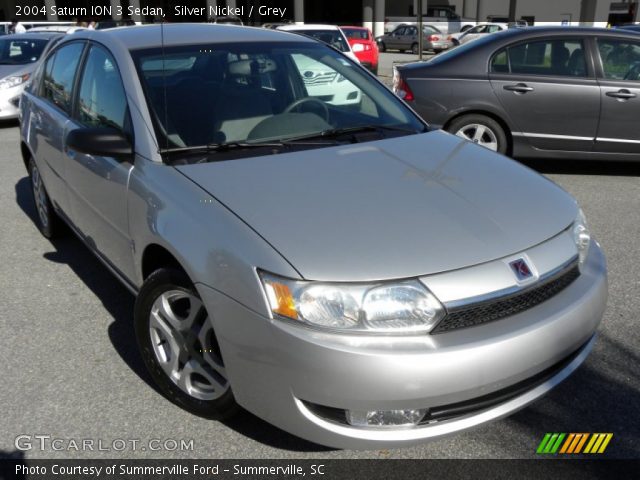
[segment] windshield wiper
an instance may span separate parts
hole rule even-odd
[[[215,143],[204,145],[169,148],[159,150],[160,154],[187,153],[201,153],[224,152],[236,150],[266,148],[271,148],[276,149],[294,146],[321,146],[334,145],[336,142],[292,142],[288,139],[280,141],[264,142],[239,142]]]
[[[258,148],[281,148],[287,145],[281,142],[229,142],[227,143],[215,143],[203,145],[160,149],[160,154],[183,153],[204,153],[228,151],[234,150]]]
[[[366,125],[362,125],[350,127],[328,129],[315,133],[287,139],[288,142],[295,142],[300,140],[304,140],[316,138],[334,138],[342,135],[365,132],[380,132],[385,131],[398,132],[408,134],[412,134],[423,133],[416,130],[404,127],[382,125],[368,124]]]

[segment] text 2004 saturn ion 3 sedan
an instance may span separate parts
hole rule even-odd
[[[570,375],[588,356],[607,300],[606,261],[574,199],[550,181],[504,157],[443,132],[431,131],[412,111],[356,63],[320,42],[283,32],[228,26],[175,24],[78,33],[63,40],[44,61],[21,103],[22,154],[31,176],[39,226],[47,238],[55,234],[61,218],[136,296],[135,329],[142,356],[154,380],[171,401],[204,418],[224,418],[241,406],[288,432],[321,444],[346,448],[373,448],[414,444],[503,417],[535,400]],[[312,61],[324,65],[323,71],[353,85],[362,100],[358,104],[334,105],[326,98],[309,96],[301,66]]]

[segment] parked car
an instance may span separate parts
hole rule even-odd
[[[448,36],[448,39],[456,46],[475,40],[484,36],[502,31],[508,28],[506,24],[490,23],[481,23],[463,32]]]
[[[361,27],[346,26],[341,28],[346,37],[349,44],[352,50],[362,65],[370,70],[377,75],[378,69],[379,49],[371,31],[367,28]]]
[[[414,54],[419,54],[419,48],[418,27],[409,25],[397,27],[393,32],[376,38],[380,51],[384,52],[388,49],[393,49],[403,51],[409,51]],[[423,50],[432,50],[435,54],[453,47],[453,42],[445,35],[440,32],[435,26],[429,25],[423,25]]]
[[[422,19],[422,24],[429,24],[435,26],[441,32],[447,34],[454,33],[467,30],[477,23],[472,19],[466,18],[462,18],[456,13],[454,8],[442,5],[442,6],[427,7]],[[385,34],[391,32],[401,25],[408,25],[417,26],[417,15],[410,16],[393,16],[385,18],[384,29]]]
[[[275,28],[278,30],[304,35],[331,46],[358,63],[359,61],[352,49],[345,35],[340,28],[334,25],[328,25],[306,24],[304,25],[292,24],[282,25]]]
[[[63,220],[136,297],[133,324],[141,355],[152,379],[171,402],[204,418],[226,418],[242,407],[285,430],[316,443],[346,448],[379,448],[413,444],[469,428],[519,410],[561,382],[583,362],[593,346],[608,294],[605,259],[573,197],[552,182],[511,160],[441,131],[430,131],[425,123],[378,80],[335,50],[312,39],[267,29],[201,24],[163,24],[67,35],[43,61],[21,103],[21,149],[33,189],[37,225],[46,238],[55,236]],[[354,84],[365,99],[357,108],[332,104],[308,95],[295,56],[309,57]]]
[[[113,28],[133,26],[141,23],[137,22],[131,19],[122,19],[120,20],[106,20],[98,21],[95,26],[95,30],[101,30]]]
[[[428,62],[397,67],[394,90],[435,128],[441,128],[491,149],[518,157],[621,159],[640,160],[640,131],[636,127],[640,112],[640,40],[635,33],[606,29],[569,27],[534,27],[527,29],[512,29],[457,48]]]
[[[52,33],[24,33],[4,35],[0,38],[0,119],[14,119],[18,117],[18,107],[21,96],[25,88],[37,66],[42,55],[61,38],[62,34]]]

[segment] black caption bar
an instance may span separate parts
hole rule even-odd
[[[117,460],[29,460],[7,459],[0,461],[0,480],[33,479],[79,480],[84,479],[106,480],[143,479],[191,480],[266,479],[308,479],[315,480],[352,479],[381,480],[410,479],[454,479],[503,478],[507,479],[554,478],[582,480],[608,478],[623,479],[634,478],[640,470],[640,460],[409,460]]]

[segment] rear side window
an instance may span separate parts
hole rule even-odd
[[[126,131],[128,124],[128,113],[126,96],[119,72],[114,59],[104,48],[97,46],[92,46],[87,57],[80,85],[78,111],[78,119],[82,124],[92,127],[108,127]]]
[[[73,43],[62,47],[58,50],[47,60],[41,94],[45,98],[68,114],[71,112],[72,96],[72,89],[78,65],[84,46],[82,43]]]
[[[493,57],[491,61],[491,71],[495,73],[507,73],[529,75],[583,77],[587,76],[587,71],[583,41],[574,39],[555,39],[551,40],[537,41],[518,44],[499,51]]]

